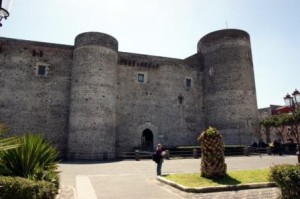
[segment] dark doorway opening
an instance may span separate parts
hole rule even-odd
[[[141,142],[142,150],[150,151],[153,151],[153,134],[151,130],[147,129],[143,131],[142,136],[142,144]]]

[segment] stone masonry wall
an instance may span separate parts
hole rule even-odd
[[[120,151],[131,151],[134,147],[138,148],[141,147],[141,139],[143,131],[147,129],[151,130],[153,134],[154,146],[159,142],[167,147],[171,147],[181,145],[196,144],[196,139],[200,131],[204,128],[202,108],[202,77],[199,68],[193,68],[184,63],[182,60],[165,58],[152,56],[137,55],[126,53],[119,53],[119,64],[117,70],[117,99],[118,103],[117,108],[117,145]],[[144,83],[138,82],[138,74],[144,74],[145,79]],[[185,82],[188,77],[192,83],[191,88],[187,88]],[[183,97],[182,104],[179,103],[178,97],[181,93]]]
[[[31,132],[36,133],[40,133],[59,148],[63,157],[66,151],[66,145],[68,126],[69,95],[70,87],[70,77],[72,61],[72,54],[73,48],[69,46],[44,44],[46,43],[25,41],[9,39],[0,39],[0,121],[4,122],[12,128],[10,134],[21,134]],[[39,65],[45,66],[45,75],[37,75]]]
[[[111,159],[116,157],[115,142],[116,142],[115,121],[115,109],[116,105],[115,100],[116,93],[115,89],[116,81],[116,67],[118,59],[117,49],[118,43],[113,37],[101,33],[89,32],[78,35],[75,40],[74,60],[73,64],[72,73],[71,103],[70,106],[70,122],[68,146],[68,155],[69,159]]]
[[[123,152],[144,147],[145,141],[153,148],[160,142],[166,147],[197,144],[196,139],[201,131],[209,125],[217,127],[223,135],[225,144],[250,144],[256,132],[258,119],[255,86],[250,40],[249,34],[243,31],[226,29],[214,32],[205,36],[199,41],[197,53],[183,60],[163,57],[122,52],[118,52],[118,41],[110,35],[95,32],[83,33],[76,37],[74,46],[62,45],[12,39],[0,38],[0,122],[4,122],[12,128],[8,135],[19,134],[30,132],[39,133],[58,147],[61,152],[61,156],[71,159],[108,159],[115,158]]]
[[[249,144],[254,137],[257,129],[257,118],[258,118],[254,77],[250,40],[249,36],[246,32],[238,30],[221,30],[209,34],[202,38],[198,45],[198,51],[203,55],[204,79],[204,101],[206,120],[206,124],[214,126],[218,128],[222,134],[226,144]]]

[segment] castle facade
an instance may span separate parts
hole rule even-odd
[[[203,37],[198,43],[196,53],[185,59],[178,59],[124,52],[118,51],[118,41],[110,35],[96,32],[89,32],[80,34],[76,37],[74,46],[54,44],[5,38],[0,38],[0,121],[10,125],[12,135],[30,132],[42,133],[44,137],[56,145],[64,158],[72,159],[112,159],[119,156],[124,152],[138,148],[142,150],[152,150],[157,143],[161,143],[166,147],[173,147],[185,145],[196,145],[198,135],[209,125],[218,128],[221,133],[226,144],[250,144],[257,130],[258,115],[253,66],[249,34],[241,30],[227,29],[213,32]]]

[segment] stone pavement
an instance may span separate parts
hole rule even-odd
[[[111,199],[122,199],[126,198],[135,199],[145,199],[156,198],[160,199],[179,198],[188,198],[192,199],[196,198],[215,199],[223,198],[230,199],[257,199],[261,198],[276,199],[280,192],[278,188],[270,188],[246,190],[208,193],[190,193],[184,192],[156,180],[155,167],[155,163],[151,160],[142,160],[140,161],[128,160],[123,161],[105,162],[65,162],[58,165],[61,172],[61,182],[62,188],[57,199],[95,199],[100,198]],[[273,165],[287,163],[294,164],[298,162],[296,156],[264,156],[250,156],[228,157],[225,160],[227,164],[228,170],[237,170],[252,169],[267,168]],[[162,174],[173,173],[200,173],[200,159],[172,159],[170,160],[165,160],[163,166]]]

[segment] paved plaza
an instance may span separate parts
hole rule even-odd
[[[156,179],[156,164],[151,160],[143,160],[139,161],[131,160],[122,160],[124,161],[102,162],[65,162],[58,165],[61,172],[61,192],[57,199],[98,199],[102,198],[109,199],[122,199],[126,198],[135,199],[167,199],[171,198],[178,199],[188,198],[192,199],[196,198],[215,199],[223,198],[230,199],[240,198],[238,199],[257,199],[261,198],[276,199],[279,193],[279,188],[271,188],[247,190],[234,191],[210,193],[186,193],[161,182]],[[267,168],[273,165],[287,163],[296,164],[297,160],[296,156],[270,156],[264,155],[262,156],[250,156],[228,157],[225,160],[227,164],[228,170],[237,170],[252,169]],[[162,174],[179,173],[200,173],[200,159],[172,159],[170,160],[165,160],[163,166]]]

